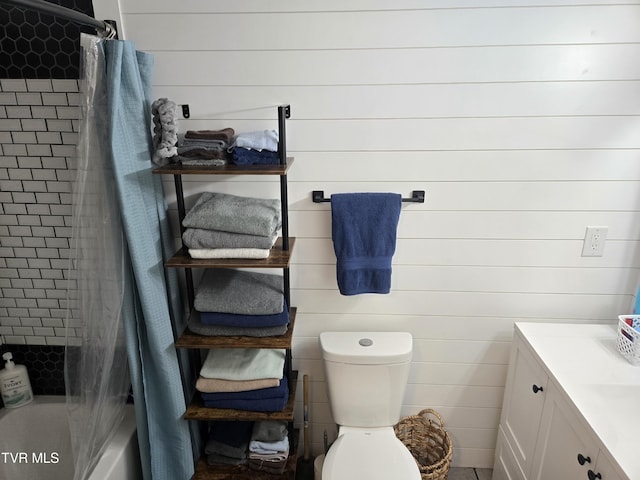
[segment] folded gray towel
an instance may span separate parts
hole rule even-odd
[[[246,460],[248,443],[244,444],[239,447],[232,446],[219,441],[213,441],[209,440],[206,445],[205,450],[206,455],[215,455],[241,460]],[[228,463],[224,461],[220,463]]]
[[[186,215],[183,221],[183,226],[187,228],[198,228],[262,236],[271,236],[281,223],[281,216],[280,199],[265,199],[237,196],[228,194],[205,192],[199,198],[195,205]]]
[[[286,422],[273,420],[269,420],[265,421],[258,421],[253,424],[253,429],[251,437],[251,441],[270,442],[277,442],[287,438],[288,431]]]
[[[224,248],[246,248],[269,249],[273,246],[277,237],[277,230],[270,236],[261,236],[202,229],[196,228],[189,228],[184,231],[182,238],[184,243],[188,248],[193,249]]]
[[[227,456],[215,453],[207,455],[207,463],[212,466],[217,465],[242,465],[246,464],[248,460],[246,456],[240,459]]]
[[[232,269],[207,269],[204,273],[195,293],[194,308],[200,312],[209,312],[230,313],[252,315],[267,315],[281,313],[284,307],[283,280],[280,275],[267,274],[256,272],[251,272]]]
[[[235,129],[228,127],[223,129],[217,130],[187,130],[184,137],[186,139],[214,140],[221,140],[227,143],[231,143],[235,134]]]
[[[227,164],[227,159],[210,158],[212,159],[202,158],[190,158],[182,156],[177,156],[173,158],[177,160],[183,165],[186,166],[215,166],[219,167]]]

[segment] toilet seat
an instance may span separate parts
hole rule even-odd
[[[421,474],[413,457],[407,448],[395,435],[393,427],[366,428],[348,427],[340,427],[339,436],[329,450],[325,459],[322,470],[322,480],[421,480]]]

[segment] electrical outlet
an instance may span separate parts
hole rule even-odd
[[[606,238],[608,230],[607,226],[591,226],[587,227],[583,245],[582,256],[585,257],[589,256],[594,257],[594,256],[599,257],[603,256]]]

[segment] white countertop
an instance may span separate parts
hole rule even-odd
[[[522,333],[525,340],[541,358],[545,364],[547,372],[561,388],[585,419],[585,427],[591,429],[627,477],[631,479],[640,479],[640,367],[631,365],[618,351],[616,345],[617,321],[607,325],[579,324],[527,323],[518,322],[515,328]]]

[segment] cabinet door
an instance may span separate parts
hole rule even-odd
[[[504,435],[504,433],[501,426],[498,431],[498,438],[495,455],[495,464],[494,464],[492,480],[526,480],[514,456],[513,452]]]
[[[548,378],[542,369],[519,338],[515,336],[505,392],[501,422],[506,440],[511,447],[513,454],[523,473],[527,479],[531,467],[546,391]]]
[[[587,430],[583,428],[578,418],[570,410],[554,385],[550,382],[540,426],[540,430],[535,452],[531,480],[588,480],[588,470],[594,466],[598,453],[598,449],[591,440]]]
[[[622,477],[619,476],[611,462],[606,454],[601,450],[598,455],[597,460],[595,466],[589,469],[593,472],[593,478],[600,480],[622,480]],[[587,476],[583,477],[586,479],[589,479],[589,475],[587,472]],[[601,477],[597,477],[598,473]]]

